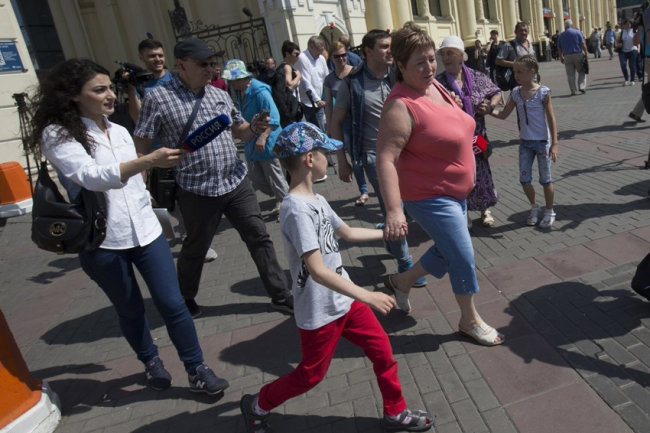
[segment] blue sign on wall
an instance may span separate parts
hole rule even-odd
[[[25,71],[17,49],[15,41],[8,41],[0,41],[0,72],[17,71]]]

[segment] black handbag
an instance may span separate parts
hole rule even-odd
[[[147,179],[147,187],[155,203],[155,208],[165,208],[171,213],[175,207],[177,185],[175,179],[175,168],[154,168],[150,170]]]
[[[97,249],[105,239],[107,210],[105,197],[103,192],[88,191],[84,187],[73,202],[66,201],[49,175],[46,161],[42,161],[33,194],[32,223],[32,240],[41,249],[62,254],[74,254],[91,251]]]

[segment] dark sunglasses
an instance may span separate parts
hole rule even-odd
[[[208,68],[206,67],[214,68],[219,65],[218,64],[217,62],[195,62],[196,65],[202,68]]]
[[[346,57],[348,55],[346,54],[341,54],[337,55],[333,55],[332,57],[336,59],[342,59]]]

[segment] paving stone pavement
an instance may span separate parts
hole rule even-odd
[[[628,288],[637,263],[650,251],[650,171],[640,170],[649,148],[648,124],[631,122],[627,115],[640,94],[640,85],[624,88],[617,61],[592,60],[588,93],[570,98],[563,67],[559,62],[541,64],[541,80],[551,87],[560,134],[560,159],[554,167],[557,220],[551,231],[524,226],[528,207],[518,182],[516,115],[504,121],[488,119],[488,133],[495,147],[491,165],[500,200],[493,210],[497,225],[489,229],[480,226],[477,212],[472,230],[481,292],[476,299],[483,318],[506,335],[507,342],[500,347],[484,348],[459,337],[456,331],[459,312],[447,279],[430,278],[426,288],[412,291],[413,312],[409,317],[396,310],[380,319],[390,337],[399,366],[405,397],[411,408],[425,408],[436,415],[437,433],[650,432],[650,304]],[[146,290],[148,319],[162,356],[174,379],[174,387],[161,393],[145,389],[143,369],[120,334],[116,317],[104,295],[83,273],[75,256],[56,256],[36,249],[29,240],[30,216],[0,220],[0,304],[33,375],[48,381],[61,398],[63,418],[57,432],[244,432],[238,404],[243,393],[255,393],[261,385],[291,370],[300,360],[298,336],[293,319],[271,309],[250,256],[234,230],[225,220],[212,244],[220,258],[206,265],[197,301],[203,306],[203,315],[195,321],[207,363],[232,384],[222,398],[209,398],[188,393],[185,374]],[[380,432],[381,401],[370,363],[356,347],[342,340],[326,379],[313,390],[279,407],[270,418],[277,432]],[[382,276],[397,269],[380,242],[354,246],[341,242],[344,263],[353,280],[370,290],[382,290]],[[374,195],[365,207],[355,207],[356,187],[340,182],[331,168],[328,181],[316,186],[346,222],[370,228],[381,219]],[[278,224],[268,215],[274,200],[259,196],[281,264],[287,268]],[[414,257],[419,257],[432,243],[414,222],[408,237]]]

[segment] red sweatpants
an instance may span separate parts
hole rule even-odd
[[[341,336],[363,349],[367,357],[372,361],[379,388],[382,395],[385,415],[395,416],[407,408],[403,398],[399,379],[397,362],[393,358],[391,346],[388,337],[370,308],[361,302],[354,301],[348,313],[336,320],[320,328],[312,330],[299,329],[301,341],[302,359],[294,371],[262,387],[259,394],[258,405],[264,410],[269,411],[290,399],[308,391],[322,381],[326,374]]]

